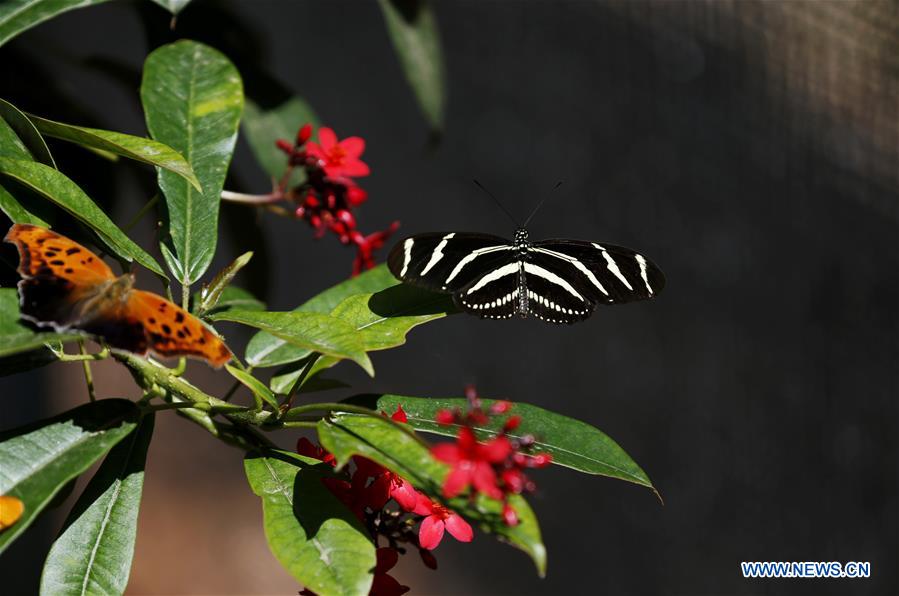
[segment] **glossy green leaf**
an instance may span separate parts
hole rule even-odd
[[[217,305],[224,291],[230,284],[241,269],[248,264],[254,254],[251,252],[246,252],[240,256],[218,273],[208,285],[205,285],[200,293],[200,299],[195,311],[201,316],[207,312],[213,310]]]
[[[279,403],[272,391],[261,381],[249,373],[238,369],[226,363],[225,367],[230,374],[253,393],[257,403],[257,409],[261,409],[263,401],[276,410],[279,408]]]
[[[198,314],[201,318],[208,319],[216,314],[230,310],[260,311],[266,308],[265,303],[255,297],[248,291],[235,286],[228,286],[222,292],[215,306],[208,311]],[[199,292],[194,295],[194,304],[199,304],[202,298],[201,293]]]
[[[335,456],[340,467],[348,463],[353,455],[360,455],[390,469],[433,497],[440,499],[442,485],[449,468],[432,457],[427,446],[386,418],[378,415],[364,416],[353,414],[332,414],[331,420],[320,420],[317,431],[321,445]],[[525,500],[516,494],[509,501],[516,511],[521,523],[511,527],[502,522],[502,503],[480,495],[474,502],[464,496],[449,500],[448,505],[465,518],[477,524],[485,531],[499,535],[528,554],[534,562],[540,575],[545,575],[546,554],[536,517]]]
[[[167,10],[173,14],[171,15],[176,15],[192,0],[154,0],[152,1],[161,6]]]
[[[31,160],[33,158],[30,152],[5,120],[0,116],[0,157],[8,157],[14,159]]]
[[[376,292],[399,284],[385,265],[380,265],[355,277],[334,286],[312,298],[297,308],[294,312],[308,312],[329,313],[347,297],[357,294]],[[254,367],[265,367],[278,366],[300,360],[308,356],[310,351],[289,344],[285,341],[261,331],[251,338],[246,350],[246,361]]]
[[[332,311],[331,315],[349,323],[357,332],[362,345],[366,352],[388,349],[404,344],[409,331],[418,325],[444,317],[457,311],[449,295],[433,293],[406,285],[397,285],[373,294],[358,294],[348,297]],[[323,357],[317,361],[311,371],[311,375],[334,365],[340,361],[332,357]],[[299,377],[301,368],[296,366],[293,376],[293,380]],[[285,383],[290,381],[288,375],[282,374],[279,382]]]
[[[183,177],[166,170],[158,169],[159,185],[166,198],[167,237],[163,243],[163,255],[174,276],[186,287],[201,277],[211,263],[217,243],[220,196],[237,137],[238,126],[243,106],[243,90],[241,78],[232,63],[220,52],[197,42],[182,40],[156,49],[145,61],[141,92],[147,126],[152,138],[173,148],[188,160],[202,187],[202,192],[195,189]]]
[[[70,481],[85,471],[135,428],[139,414],[138,408],[129,400],[109,399],[86,404],[56,417],[0,434],[0,494],[18,497],[25,505],[24,514],[18,522],[0,534],[0,554],[25,530],[51,501],[56,493]]]
[[[5,357],[42,348],[46,342],[54,341],[63,342],[86,337],[73,332],[61,333],[49,331],[36,332],[32,327],[23,324],[20,317],[18,291],[14,288],[0,288],[0,357]]]
[[[28,117],[41,134],[75,143],[86,147],[124,157],[161,168],[174,173],[188,181],[195,189],[200,190],[200,185],[190,165],[184,157],[175,150],[163,143],[142,137],[111,131],[84,127],[61,123],[30,115]]]
[[[534,451],[552,454],[554,464],[564,466],[581,472],[606,476],[627,481],[655,490],[648,476],[618,444],[602,431],[586,423],[529,404],[516,402],[510,414],[521,416],[521,425],[508,435],[519,438],[529,435],[536,438]],[[441,425],[434,421],[439,410],[467,410],[468,404],[466,398],[421,398],[393,395],[372,395],[353,398],[350,402],[393,413],[400,405],[406,411],[409,423],[415,430],[446,436],[456,436],[459,429],[457,425]],[[482,440],[495,435],[501,428],[505,417],[495,417],[489,424],[474,428],[475,434]],[[486,408],[496,400],[482,399]]]
[[[14,133],[25,150],[27,155],[5,153],[0,147],[0,156],[10,157],[14,159],[31,159],[55,168],[55,162],[42,136],[27,116],[12,104],[0,98],[0,117]]]
[[[271,377],[269,385],[270,389],[277,394],[286,394],[292,387],[298,378],[301,370],[305,365],[307,361],[303,360],[298,363],[292,363],[277,372]],[[308,375],[304,381],[300,389],[300,393],[306,393],[344,388],[351,386],[335,379],[322,378],[320,374]]]
[[[332,474],[330,467],[318,461],[286,452],[277,451],[264,454],[250,454],[245,461],[245,471],[252,490],[262,498],[265,534],[272,552],[284,567],[296,580],[315,593],[333,595],[366,595],[371,586],[376,558],[374,545],[361,523],[327,488],[321,481]]]
[[[41,217],[40,210],[31,205],[27,205],[15,197],[4,187],[0,184],[0,210],[14,223],[26,223],[46,227],[50,227],[47,221]]]
[[[210,320],[235,322],[261,329],[295,346],[336,358],[353,360],[363,368],[369,375],[373,375],[373,367],[354,328],[347,323],[329,315],[312,312],[265,312],[232,310],[213,315]]]
[[[437,24],[430,3],[426,0],[379,0],[389,35],[406,77],[414,92],[421,108],[433,129],[442,130],[444,114],[444,68],[441,46]]]
[[[108,0],[4,0],[0,5],[0,47],[12,38],[30,28],[40,23],[72,9],[79,8],[101,3]]]
[[[273,180],[278,181],[284,173],[287,165],[287,155],[275,146],[276,139],[283,139],[293,142],[300,127],[307,123],[317,126],[317,118],[311,107],[302,99],[294,97],[267,111],[248,99],[246,103],[242,127],[254,156],[262,168]],[[296,185],[301,180],[291,180],[290,185]]]
[[[147,253],[125,235],[95,202],[91,200],[73,181],[55,169],[36,162],[21,160],[14,160],[0,157],[0,173],[17,181],[61,207],[94,230],[112,252],[128,262],[135,260],[158,275],[165,276],[164,272],[152,256]]]
[[[154,414],[141,417],[138,427],[112,449],[72,509],[60,534],[52,546],[45,562],[41,579],[40,593],[44,595],[73,594],[123,594],[127,585],[136,541],[138,515],[142,494],[145,462],[154,424]]]

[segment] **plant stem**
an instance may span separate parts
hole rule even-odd
[[[90,402],[96,401],[96,397],[92,375],[92,372],[90,364],[90,360],[86,359],[82,361],[82,364]],[[79,340],[79,346],[81,355],[86,356],[92,356],[86,352],[85,344],[83,340]]]
[[[276,188],[273,192],[265,194],[249,194],[223,190],[221,193],[221,199],[226,201],[245,204],[258,205],[264,205],[278,202],[284,199],[284,192]]]
[[[279,409],[282,414],[287,412],[290,408],[296,393],[301,387],[314,365],[322,355],[319,353],[313,353],[302,370],[300,375],[289,390],[285,399]]]
[[[132,229],[142,218],[151,209],[159,202],[159,195],[157,192],[138,212],[122,229],[126,233]]]

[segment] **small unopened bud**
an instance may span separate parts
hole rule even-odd
[[[504,523],[508,526],[516,526],[519,522],[517,513],[513,507],[507,503],[504,503],[502,513]]]
[[[297,145],[302,145],[310,139],[312,134],[312,126],[307,123],[302,126],[297,133],[296,142]]]
[[[368,196],[365,190],[357,186],[352,186],[346,189],[346,199],[351,206],[357,206],[366,201]]]
[[[511,416],[505,423],[503,428],[505,432],[511,431],[515,429],[520,425],[521,421],[521,417],[516,415],[517,416]]]
[[[290,142],[284,139],[278,139],[275,143],[278,149],[289,155],[293,154],[294,146]]]
[[[513,404],[506,400],[501,400],[494,403],[490,406],[490,412],[493,414],[503,414],[507,412],[512,408]]]
[[[450,410],[442,409],[437,412],[435,418],[438,424],[444,425],[448,425],[454,423],[456,418],[454,413]]]

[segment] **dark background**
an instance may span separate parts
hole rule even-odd
[[[420,593],[787,594],[899,594],[899,523],[897,519],[899,358],[899,6],[892,2],[440,2],[436,7],[446,60],[448,98],[445,136],[436,147],[400,70],[374,2],[212,1],[195,0],[170,34],[167,13],[152,4],[113,3],[73,12],[31,30],[0,50],[2,94],[25,110],[75,123],[145,134],[137,91],[141,61],[152,48],[183,34],[213,44],[237,62],[249,95],[264,103],[298,93],[342,136],[362,135],[373,174],[361,182],[371,196],[358,215],[364,232],[400,219],[405,233],[455,229],[512,235],[513,225],[469,180],[476,176],[521,219],[561,179],[565,183],[530,226],[532,238],[566,236],[633,246],[653,258],[667,274],[667,288],[655,302],[599,309],[589,322],[558,328],[533,321],[488,322],[461,315],[414,330],[404,348],[375,355],[376,379],[345,363],[335,371],[358,387],[421,396],[461,395],[464,384],[475,382],[483,395],[534,403],[594,424],[615,438],[649,474],[666,501],[663,507],[646,488],[555,468],[535,474],[540,489],[533,499],[549,552],[549,577],[540,581],[527,557],[479,533],[470,546],[447,539],[437,552],[441,571],[429,572],[411,555],[394,575]],[[244,484],[240,453],[218,444],[175,415],[160,416],[148,466],[131,592],[136,593],[290,593],[296,588],[263,543],[258,501]],[[254,229],[252,211],[228,205],[223,208],[222,245],[213,270],[247,248],[258,252],[243,282],[266,297],[271,308],[288,309],[348,275],[353,254],[331,238],[315,242],[305,224],[265,215]],[[123,222],[152,194],[153,171],[131,164],[114,165],[55,142],[60,165]],[[4,429],[85,400],[76,364],[0,379]],[[67,506],[45,517],[0,560],[5,593],[34,592],[43,559]],[[740,561],[871,561],[872,578],[852,580],[743,580]],[[228,189],[266,193],[269,183],[241,141]],[[126,374],[112,364],[99,367],[101,395],[137,395]],[[190,371],[206,389],[222,391],[229,383],[196,364]],[[152,246],[149,222],[136,233],[144,246]],[[245,335],[231,326],[225,332],[237,344]]]

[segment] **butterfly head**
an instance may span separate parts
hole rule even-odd
[[[518,228],[515,233],[514,238],[514,246],[521,246],[527,244],[529,235],[527,230],[524,228]]]

